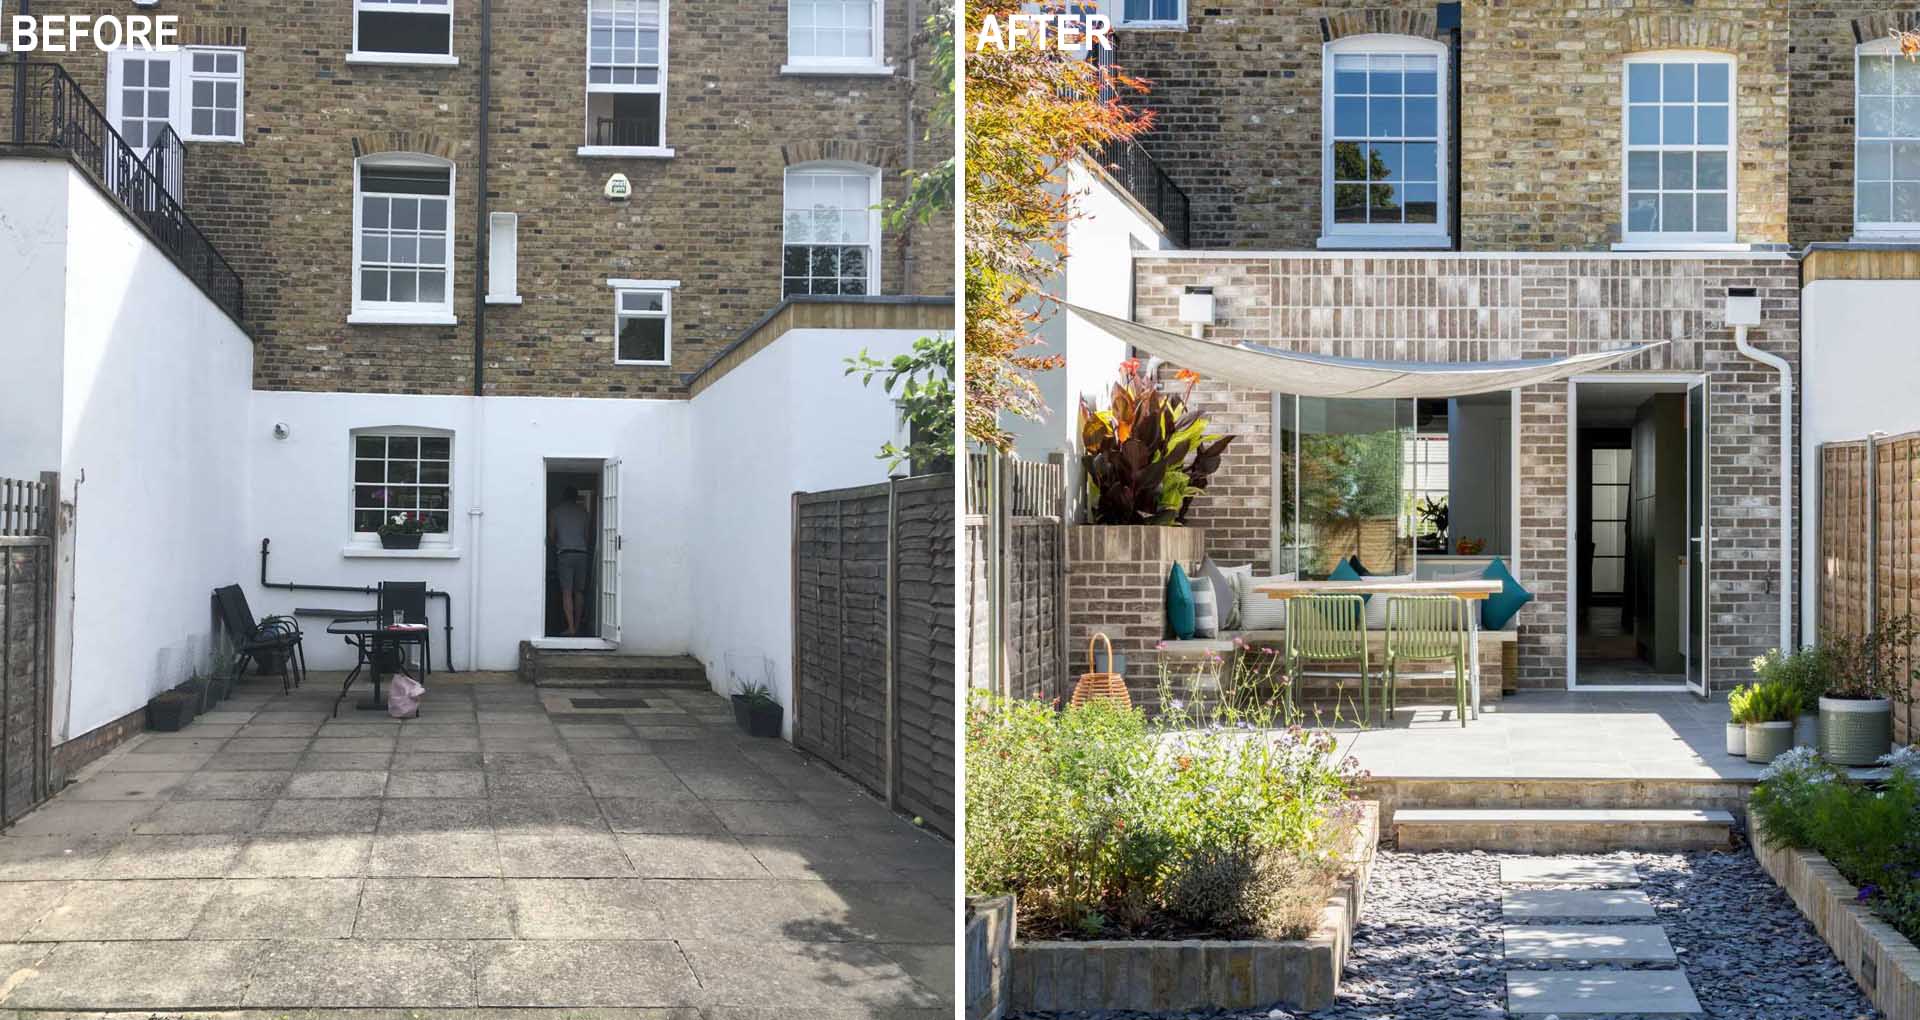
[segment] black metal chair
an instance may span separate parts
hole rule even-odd
[[[264,661],[272,654],[282,665],[283,693],[303,683],[306,672],[302,633],[297,621],[287,616],[254,617],[242,589],[237,584],[215,589],[214,598],[221,621],[234,647],[235,654],[228,688],[236,689],[247,663]]]
[[[401,654],[404,669],[404,645],[419,646],[421,671],[416,679],[424,683],[431,671],[431,642],[427,611],[428,587],[425,582],[381,582],[378,592],[378,617],[383,628],[391,628],[400,624],[417,625],[418,629],[390,631],[383,635],[382,643],[394,645]]]

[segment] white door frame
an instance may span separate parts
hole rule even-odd
[[[591,650],[610,651],[618,648],[618,643],[598,636],[576,637],[545,637],[545,532],[549,508],[546,504],[547,478],[555,469],[555,464],[572,465],[561,469],[582,472],[603,470],[599,465],[590,469],[584,466],[589,463],[601,465],[618,459],[609,454],[578,454],[574,455],[548,455],[542,457],[540,483],[536,490],[540,501],[541,543],[541,577],[533,587],[538,594],[540,605],[536,633],[530,640],[534,648],[548,650]]]
[[[1578,610],[1577,603],[1581,567],[1577,551],[1577,529],[1573,517],[1578,501],[1578,433],[1579,429],[1578,390],[1582,384],[1673,384],[1691,387],[1706,382],[1706,373],[1617,372],[1576,375],[1567,380],[1568,407],[1567,412],[1566,450],[1568,466],[1566,482],[1567,512],[1564,548],[1567,582],[1565,595],[1566,689],[1587,692],[1689,692],[1694,689],[1687,683],[1647,685],[1581,685],[1577,677]]]

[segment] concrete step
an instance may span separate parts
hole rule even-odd
[[[1502,891],[1502,917],[1507,920],[1625,920],[1654,918],[1655,912],[1645,893],[1636,889],[1611,890],[1607,889],[1541,890],[1507,889]]]
[[[689,656],[635,656],[600,653],[541,650],[532,661],[532,678],[537,687],[573,689],[664,689],[711,690],[705,670],[699,661]]]
[[[1530,927],[1509,927],[1504,930],[1504,956],[1511,961],[1586,964],[1676,964],[1676,954],[1663,929],[1656,925],[1607,925],[1589,924]]]
[[[1678,970],[1642,970],[1594,969],[1565,971],[1516,970],[1507,972],[1509,1017],[1544,1017],[1552,1015],[1564,1018],[1618,1015],[1697,1015],[1703,1012],[1685,972]]]
[[[1623,887],[1640,885],[1640,880],[1634,864],[1629,861],[1560,856],[1556,857],[1510,858],[1501,860],[1500,881],[1505,885],[1580,886],[1587,887]]]
[[[1679,809],[1414,809],[1395,812],[1393,826],[1399,849],[1404,851],[1453,850],[1514,851],[1540,853],[1579,852],[1628,849],[1641,850],[1697,850],[1730,848],[1735,820],[1728,811]]]

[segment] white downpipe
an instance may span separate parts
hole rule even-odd
[[[484,445],[486,430],[484,419],[485,398],[476,394],[471,445],[473,449],[472,494],[468,511],[470,532],[469,589],[467,597],[468,617],[467,631],[468,639],[467,668],[471,671],[480,669],[480,646],[479,633],[481,580],[484,544],[482,532],[484,492]]]
[[[1793,386],[1791,366],[1785,359],[1752,346],[1747,339],[1747,326],[1738,324],[1735,328],[1736,349],[1745,357],[1774,369],[1780,378],[1780,414],[1782,433],[1780,443],[1780,554],[1781,591],[1779,647],[1784,651],[1793,649],[1792,635],[1793,571],[1792,536],[1794,521],[1792,491],[1793,435]]]

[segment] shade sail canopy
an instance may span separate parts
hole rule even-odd
[[[1504,391],[1599,370],[1666,343],[1660,340],[1614,350],[1589,352],[1559,358],[1469,362],[1404,362],[1346,358],[1282,350],[1250,343],[1234,345],[1194,338],[1068,304],[1069,309],[1123,342],[1202,376],[1254,388],[1302,396],[1337,398],[1441,398]]]

